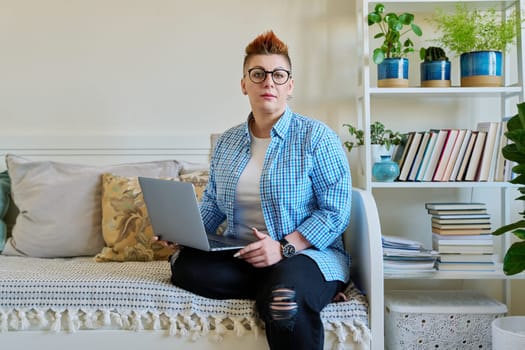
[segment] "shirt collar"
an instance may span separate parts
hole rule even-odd
[[[283,114],[279,119],[274,125],[272,129],[272,136],[277,136],[282,139],[284,138],[289,128],[293,114],[291,110],[288,105],[287,105]],[[252,118],[253,120],[253,113],[251,112],[248,117],[245,123],[245,131],[247,138],[251,139],[249,127],[249,123]]]

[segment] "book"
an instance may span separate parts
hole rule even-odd
[[[478,135],[478,131],[471,131],[471,133],[468,144],[462,159],[461,158],[461,163],[456,177],[456,181],[463,181],[472,153],[472,151]]]
[[[449,181],[456,181],[461,165],[462,161],[465,156],[466,151],[469,144],[472,132],[473,131],[469,129],[465,129],[465,134],[461,144],[459,152],[456,158],[454,166],[452,171],[449,177]]]
[[[432,178],[432,181],[443,181],[443,176],[451,156],[452,151],[454,147],[459,131],[458,129],[450,129],[445,140],[440,157],[439,156],[438,162],[436,166],[436,169]]]
[[[441,245],[493,245],[494,240],[491,234],[476,235],[456,236],[449,236],[433,233],[432,238],[433,243]]]
[[[477,181],[488,181],[489,179],[490,171],[494,157],[494,151],[495,145],[499,131],[500,123],[496,122],[480,122],[477,126],[477,130],[486,133],[486,138],[483,149],[481,154],[479,167],[475,179]]]
[[[426,151],[429,140],[431,135],[431,131],[428,131],[423,134],[420,145],[414,160],[412,167],[408,176],[408,181],[415,181],[416,179],[417,174],[419,171],[423,156]]]
[[[494,262],[441,262],[437,264],[438,271],[480,271],[491,272],[496,271],[496,266]]]
[[[405,158],[402,166],[400,172],[398,179],[400,181],[406,181],[409,173],[411,169],[416,155],[420,145],[423,134],[422,132],[412,132],[413,134],[412,140],[410,144]]]
[[[478,131],[477,134],[476,141],[473,147],[471,157],[470,157],[465,176],[464,181],[475,181],[480,163],[480,161],[484,147],[487,133],[483,131]]]
[[[435,130],[430,130],[429,132],[430,134],[427,146],[424,153],[423,157],[416,176],[416,181],[422,181],[426,170],[428,166],[437,138],[438,134]]]
[[[434,233],[436,233],[444,235],[474,235],[489,234],[491,233],[491,229],[482,228],[478,229],[444,229],[432,227],[431,230]]]
[[[486,218],[460,218],[444,219],[437,217],[432,217],[431,220],[432,223],[441,224],[450,224],[454,225],[461,224],[490,224],[490,219],[488,215]]]
[[[402,143],[400,144],[395,146],[395,147],[392,153],[392,160],[396,162],[399,165],[402,158],[402,156],[404,152],[406,143]]]
[[[428,213],[435,217],[446,219],[447,218],[480,218],[491,217],[487,213],[486,209],[471,209],[473,210],[468,209],[454,210],[455,209],[450,210],[444,209],[445,210],[437,209],[439,210],[428,209]]]
[[[495,181],[495,176],[497,164],[499,156],[497,156],[501,153],[500,142],[502,136],[501,133],[502,123],[498,121],[498,125],[496,137],[492,153],[492,160],[490,164],[488,177],[487,181]]]
[[[495,258],[493,254],[453,254],[447,253],[449,254],[440,254],[439,260],[442,262],[455,262],[453,263],[460,262],[494,262]]]
[[[490,229],[491,227],[490,221],[489,223],[461,223],[457,224],[451,223],[443,223],[445,224],[440,223],[432,222],[432,228],[436,228],[446,230],[467,229]]]
[[[458,157],[461,149],[464,143],[463,143],[465,136],[467,133],[467,129],[459,129],[454,145],[451,151],[450,157],[448,161],[442,177],[440,181],[450,181],[453,170],[456,166]]]
[[[413,132],[410,132],[406,134],[406,141],[404,144],[402,152],[399,159],[398,164],[400,169],[402,168],[406,158],[407,153],[413,138],[414,134]]]
[[[505,181],[504,174],[505,163],[506,161],[502,154],[502,150],[507,144],[508,140],[505,134],[508,130],[507,129],[507,124],[508,120],[502,120],[500,128],[500,134],[499,145],[496,153],[497,155],[496,161],[496,165],[494,177],[494,181],[498,181],[500,182]]]
[[[479,202],[430,202],[425,204],[425,208],[432,210],[486,210],[486,204]]]
[[[442,129],[437,131],[438,133],[436,141],[431,153],[429,161],[422,179],[422,181],[432,181],[435,170],[437,165],[449,131],[448,129]]]
[[[444,245],[433,242],[432,248],[437,251],[440,255],[449,253],[466,254],[492,254],[494,249],[493,245]]]

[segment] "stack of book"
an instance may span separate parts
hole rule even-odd
[[[384,273],[431,272],[435,272],[438,255],[436,251],[427,249],[424,248],[422,243],[412,240],[391,236],[382,235],[382,239],[383,253]]]
[[[504,135],[506,128],[506,121],[501,122],[479,122],[475,130],[465,129],[433,129],[426,131],[415,131],[407,133],[407,141],[402,147],[397,147],[392,159],[399,163],[400,170],[398,181],[446,182],[451,181],[508,181],[513,177],[509,162],[505,160],[501,154],[501,150],[507,143],[507,139]]]
[[[485,203],[461,202],[451,203],[426,203],[426,209],[431,216],[432,230],[432,246],[439,254],[438,270],[443,271],[495,271],[495,266],[493,253],[494,249],[493,237],[491,231],[490,216],[487,212]]]

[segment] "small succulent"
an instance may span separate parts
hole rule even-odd
[[[431,46],[427,48],[421,48],[420,51],[420,57],[423,61],[427,62],[436,61],[448,61],[448,57],[446,55],[445,51],[440,47]]]

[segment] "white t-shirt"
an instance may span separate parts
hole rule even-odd
[[[240,177],[237,185],[234,218],[235,231],[243,238],[254,239],[251,228],[255,227],[262,233],[268,233],[262,212],[260,196],[260,179],[266,152],[272,138],[257,138],[252,135],[251,150],[251,157],[246,167]]]

